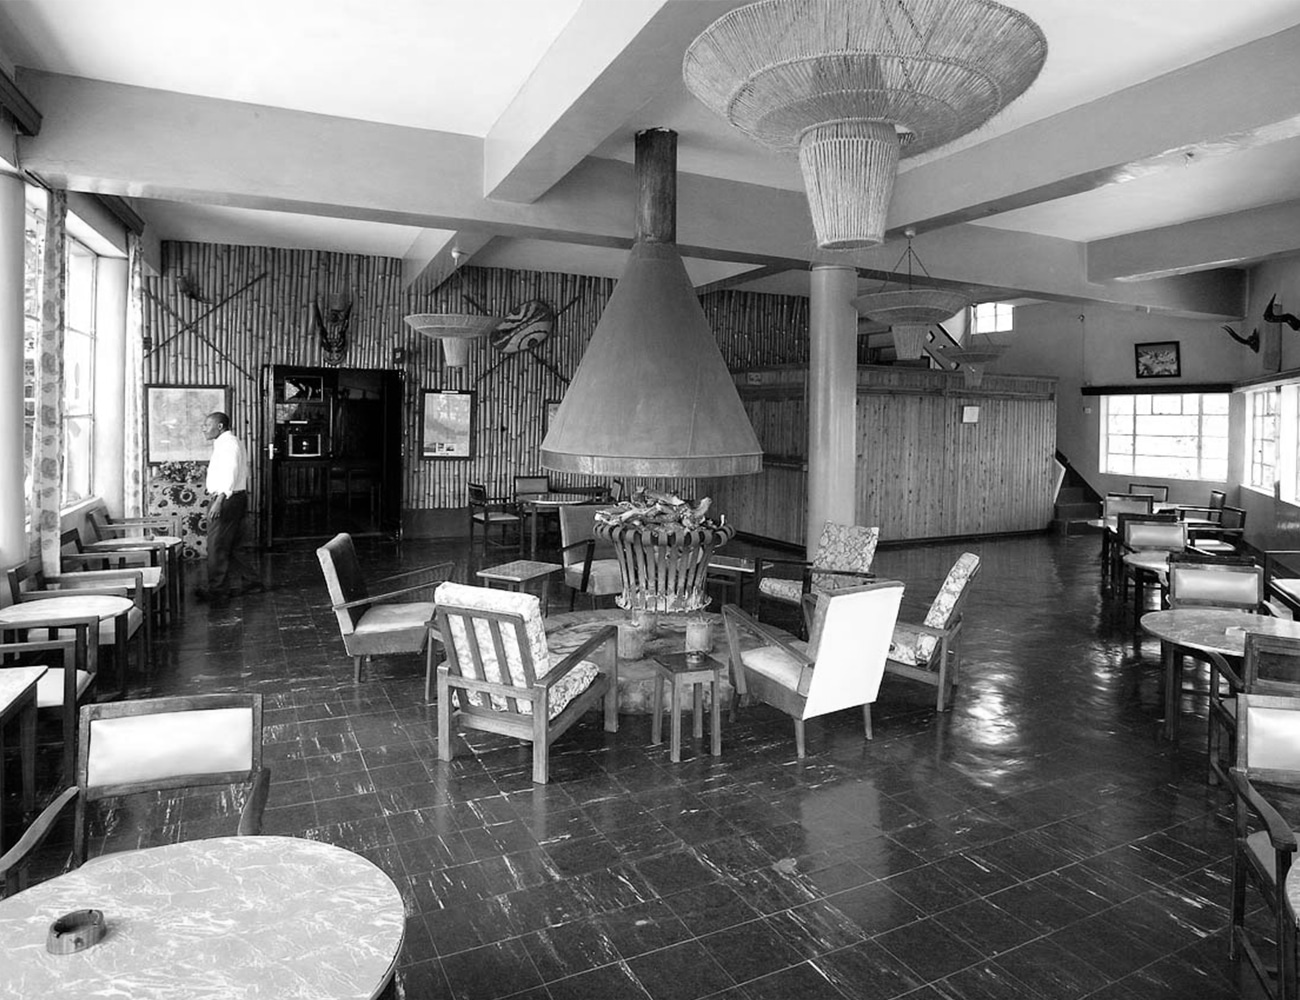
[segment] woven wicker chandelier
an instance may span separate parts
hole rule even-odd
[[[907,230],[907,249],[892,269],[896,273],[907,262],[907,285],[905,289],[881,290],[854,298],[854,304],[861,314],[890,327],[897,357],[901,359],[916,359],[922,356],[928,333],[929,327],[947,320],[970,304],[970,298],[963,292],[951,289],[927,287],[913,287],[913,263],[929,276],[923,264],[912,248],[913,231]]]
[[[684,84],[706,106],[760,143],[780,149],[797,148],[819,248],[857,249],[882,243],[898,158],[938,147],[978,128],[1026,90],[1037,76],[1046,58],[1046,41],[1037,24],[1021,13],[990,0],[764,0],[733,9],[711,25],[688,47],[683,64]]]

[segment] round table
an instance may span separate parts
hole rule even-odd
[[[1300,638],[1300,622],[1233,610],[1198,608],[1182,608],[1148,613],[1140,619],[1143,629],[1161,640],[1164,683],[1165,736],[1171,740],[1177,737],[1178,651],[1204,652],[1211,651],[1226,657],[1240,658],[1244,655],[1245,633],[1249,631]]]
[[[207,839],[103,856],[76,870],[0,901],[0,940],[5,941],[0,997],[112,997],[231,1000],[246,997],[302,997],[367,1000],[377,996],[390,981],[404,937],[405,918],[401,896],[390,878],[370,861],[334,845],[289,837],[257,836]],[[108,930],[103,940],[83,952],[59,956],[47,953],[45,945],[48,926],[57,916],[87,907],[102,910]]]

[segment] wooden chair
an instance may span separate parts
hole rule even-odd
[[[523,531],[522,516],[513,500],[501,497],[491,498],[483,484],[471,483],[467,485],[468,493],[469,532],[471,550],[474,542],[475,525],[481,525],[483,530],[483,542],[485,549],[490,544],[496,544],[500,547],[506,547],[506,530],[512,526],[517,534],[517,545],[521,554],[523,550]],[[491,543],[490,536],[492,527],[501,528],[501,543]]]
[[[1209,780],[1227,784],[1227,771],[1222,752],[1226,742],[1228,762],[1235,758],[1237,730],[1237,697],[1241,692],[1300,698],[1300,639],[1248,631],[1246,638],[1240,673],[1234,671],[1220,654],[1212,651],[1205,651],[1211,665],[1209,691],[1210,705],[1208,738]],[[1229,696],[1224,696],[1222,686],[1226,682]]]
[[[1210,554],[1229,555],[1238,554],[1244,543],[1244,528],[1247,514],[1243,508],[1224,506],[1218,509],[1218,523],[1208,526],[1189,526],[1189,544],[1198,551]]]
[[[554,507],[534,509],[530,514],[524,504],[535,497],[552,492],[549,477],[544,475],[522,475],[513,477],[513,501],[520,516],[525,518],[532,517],[537,519],[539,526],[548,531],[553,527],[558,527],[558,516]],[[521,521],[521,533],[524,528]]]
[[[1168,502],[1168,486],[1142,483],[1129,483],[1128,488],[1128,495],[1150,495],[1154,504],[1163,504]]]
[[[623,588],[622,575],[613,545],[606,539],[597,538],[595,534],[595,514],[608,507],[584,504],[559,507],[561,542],[560,558],[564,568],[564,582],[571,589],[570,610],[574,610],[577,594],[588,594],[595,603],[598,598],[620,594]]]
[[[86,513],[86,523],[93,538],[83,540],[85,549],[89,551],[115,550],[125,546],[130,548],[155,547],[164,553],[169,587],[168,601],[171,608],[179,608],[181,603],[183,564],[181,555],[184,544],[179,517],[168,515],[155,515],[139,518],[111,518],[101,503],[90,508]]]
[[[844,588],[809,597],[812,610],[808,641],[793,640],[764,625],[735,605],[725,605],[723,611],[733,682],[738,697],[753,697],[793,717],[797,755],[801,760],[806,754],[805,723],[808,719],[849,708],[862,707],[865,737],[873,739],[871,708],[878,693],[905,586],[899,581],[881,581],[861,586]]]
[[[445,562],[377,579],[376,584],[387,584],[420,576],[425,577],[420,583],[372,595],[359,566],[351,536],[341,532],[316,551],[346,651],[354,660],[354,683],[360,683],[363,665],[368,665],[374,655],[423,652],[429,637],[429,623],[434,619],[434,604],[430,601],[391,602],[393,598],[406,596],[430,589],[448,578],[454,570],[454,562]],[[431,694],[432,669],[426,673],[426,701]]]
[[[1258,614],[1269,614],[1270,610],[1265,601],[1264,570],[1245,558],[1238,560],[1218,559],[1208,560],[1193,553],[1170,555],[1167,570],[1168,605],[1171,609],[1202,607],[1245,611]]]
[[[1267,995],[1275,1000],[1296,996],[1296,926],[1287,909],[1285,882],[1297,849],[1297,837],[1273,804],[1279,791],[1293,796],[1300,787],[1300,698],[1244,692],[1237,697],[1238,725],[1235,762],[1228,775],[1234,798],[1234,845],[1230,915],[1230,957],[1236,962],[1244,956]],[[1270,912],[1273,942],[1253,939],[1247,920],[1247,889],[1253,886]],[[1262,948],[1273,948],[1273,961],[1266,961]]]
[[[879,528],[826,522],[820,536],[815,556],[810,560],[799,560],[761,557],[755,560],[755,577],[753,615],[761,618],[761,602],[763,597],[798,609],[805,595],[829,593],[838,589],[855,587],[875,578],[870,570],[879,540]],[[785,574],[796,572],[798,576],[773,574],[774,568]]]
[[[452,760],[452,726],[502,734],[532,743],[533,782],[546,783],[549,779],[549,745],[603,699],[605,731],[617,732],[617,628],[612,625],[603,628],[559,662],[551,663],[537,596],[443,582],[435,592],[436,618],[446,651],[446,661],[438,667],[438,751],[441,761]]]
[[[1120,514],[1118,532],[1120,540],[1118,571],[1121,588],[1121,600],[1126,600],[1130,580],[1134,588],[1134,621],[1140,618],[1144,603],[1146,588],[1149,584],[1155,584],[1163,594],[1167,579],[1167,568],[1170,555],[1186,552],[1187,546],[1187,525],[1170,516],[1152,515],[1143,516]]]
[[[1284,617],[1283,610],[1293,618],[1300,618],[1300,573],[1278,557],[1300,557],[1300,550],[1271,549],[1264,552],[1265,564],[1266,598],[1274,604],[1274,613]]]
[[[48,671],[37,682],[37,712],[57,713],[60,718],[63,748],[63,777],[70,782],[73,776],[77,736],[78,711],[82,702],[93,698],[97,671],[99,621],[95,617],[50,618],[40,631],[48,633],[49,638],[27,638],[10,641],[0,635],[0,668],[29,665],[45,665]]]
[[[134,640],[137,644],[137,662],[144,666],[150,656],[146,640],[152,636],[150,596],[143,583],[143,574],[137,569],[103,570],[62,573],[55,577],[47,577],[43,570],[41,557],[36,557],[6,571],[11,601],[15,603],[37,600],[58,600],[96,594],[129,598],[135,606],[127,613],[124,647]],[[120,685],[125,688],[129,667],[127,649],[120,647],[116,620],[106,620],[99,623],[97,641],[99,648],[112,650]]]
[[[78,797],[73,857],[78,865],[86,861],[90,829],[89,806],[96,801],[139,793],[222,785],[243,785],[245,794],[237,829],[238,836],[259,835],[271,779],[270,770],[262,764],[262,698],[261,694],[232,693],[109,702],[84,706],[81,711],[77,776]]]
[[[1123,514],[1151,515],[1153,511],[1153,497],[1148,493],[1135,494],[1107,493],[1102,502],[1103,526],[1101,548],[1101,563],[1104,586],[1113,584],[1118,576],[1118,566],[1120,555],[1120,542],[1123,536],[1112,524]]]
[[[960,680],[961,654],[961,637],[964,605],[980,566],[980,557],[967,551],[956,560],[931,604],[921,625],[901,622],[895,626],[885,667],[888,672],[937,687],[936,710],[943,712]]]
[[[160,625],[165,624],[172,612],[166,553],[165,547],[142,543],[140,548],[116,548],[110,551],[89,552],[85,548],[78,528],[63,531],[60,536],[60,557],[63,570],[71,572],[100,569],[139,569],[143,586],[148,593],[155,622]]]

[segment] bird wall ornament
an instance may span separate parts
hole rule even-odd
[[[1276,297],[1276,292],[1271,298],[1264,311],[1263,317],[1266,322],[1275,323],[1284,323],[1295,331],[1300,331],[1300,317],[1290,313],[1280,313],[1274,312]]]
[[[490,346],[504,354],[513,354],[540,346],[552,333],[555,313],[550,305],[539,299],[532,299],[523,303],[509,313],[490,336]]]

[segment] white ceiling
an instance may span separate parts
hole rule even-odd
[[[735,0],[241,0],[8,0],[0,5],[0,56],[45,117],[41,133],[21,145],[24,165],[68,186],[129,197],[157,238],[304,247],[403,257],[410,277],[426,266],[442,267],[451,243],[473,246],[475,264],[617,275],[633,223],[627,164],[636,129],[663,125],[679,132],[680,241],[700,255],[688,264],[696,284],[725,281],[755,265],[799,273],[825,256],[812,247],[796,164],[790,156],[760,148],[699,106],[680,82],[684,45]],[[894,208],[924,234],[916,245],[934,276],[1016,295],[1096,299],[1211,315],[1232,313],[1179,287],[1120,281],[1122,271],[1193,274],[1220,259],[1244,263],[1288,252],[1280,224],[1256,241],[1253,211],[1300,212],[1300,92],[1287,59],[1264,62],[1268,37],[1300,25],[1297,0],[1088,0],[1009,0],[1043,28],[1050,49],[1044,71],[1021,99],[975,134],[903,163]],[[895,242],[846,261],[874,271],[890,268],[901,250]],[[319,132],[326,154],[295,155]],[[265,106],[249,112],[200,98]],[[790,277],[754,286],[790,289]],[[1078,272],[1063,279],[1056,256]],[[76,78],[77,86],[30,70]]]

